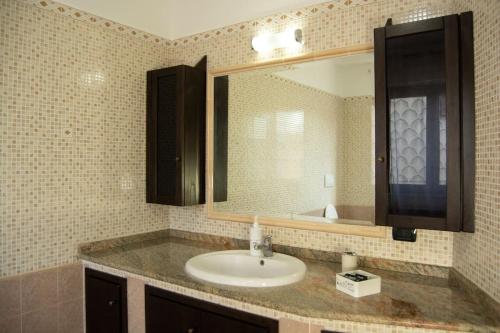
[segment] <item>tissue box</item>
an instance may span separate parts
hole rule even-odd
[[[354,270],[336,274],[336,289],[348,294],[354,297],[361,297],[378,293],[380,293],[381,289],[381,278],[378,276],[367,272],[362,270]],[[343,276],[345,273],[350,273],[354,274],[358,273],[368,277],[368,280],[356,282],[350,279]]]

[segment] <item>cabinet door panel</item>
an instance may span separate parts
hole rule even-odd
[[[199,323],[200,315],[200,311],[192,307],[175,302],[170,301],[160,297],[154,296],[149,296],[147,299],[147,310],[146,317],[147,333],[201,333]]]
[[[145,286],[146,312],[146,333],[153,333],[251,333],[278,333],[278,321],[229,308],[208,302],[196,299],[150,286]]]
[[[201,333],[232,333],[236,332],[241,333],[269,333],[268,329],[250,324],[250,323],[238,320],[208,312],[202,312],[201,319],[202,328]]]
[[[89,333],[121,333],[127,331],[126,319],[126,300],[123,296],[127,292],[121,284],[113,281],[109,281],[102,278],[100,273],[87,270],[86,275],[86,331]]]
[[[389,110],[388,118],[389,124],[389,214],[402,215],[412,215],[432,217],[446,217],[446,205],[447,201],[446,188],[447,183],[446,174],[447,131],[446,122],[446,90],[444,30],[439,30],[407,36],[395,37],[386,41],[387,66],[387,86]]]
[[[181,157],[178,141],[178,125],[179,121],[177,113],[177,73],[157,77],[157,88],[158,92],[157,103],[157,142],[159,149],[157,149],[157,188],[159,197],[175,198],[180,194],[178,193],[180,186],[179,179]]]

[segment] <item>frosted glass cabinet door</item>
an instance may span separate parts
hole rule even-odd
[[[463,230],[462,211],[462,178],[463,167],[462,140],[468,140],[467,145],[473,138],[463,138],[461,118],[464,111],[461,96],[463,88],[462,81],[469,78],[461,76],[463,65],[460,53],[461,36],[460,31],[461,15],[450,15],[443,17],[397,25],[389,25],[375,30],[376,130],[376,219],[377,225],[457,231]]]

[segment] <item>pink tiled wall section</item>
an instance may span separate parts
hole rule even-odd
[[[456,236],[454,242],[453,265],[457,270],[493,297],[496,301],[500,302],[500,225],[500,68],[500,4],[497,0],[471,1],[460,1],[462,10],[472,10],[474,15],[475,78],[476,94],[476,149],[475,216],[476,230],[474,234],[460,234]]]
[[[47,10],[15,0],[0,0],[0,58],[0,277],[64,264],[74,261],[78,243],[94,240],[167,228],[165,207],[145,204],[145,120],[146,70],[168,66],[166,45],[135,37],[106,26],[76,19],[56,10]]]
[[[392,17],[395,23],[405,22],[439,16],[457,12],[459,5],[456,1],[386,0],[382,1],[333,1],[301,10],[238,24],[174,41],[170,47],[169,55],[175,63],[184,63],[193,64],[203,55],[208,55],[210,69],[257,62],[272,58],[280,58],[289,55],[286,51],[280,50],[262,57],[251,49],[250,42],[253,36],[264,31],[279,32],[291,26],[302,27],[304,35],[304,46],[297,54],[319,51],[372,42],[373,28],[385,25],[387,18]],[[319,249],[339,251],[351,249],[362,255],[415,262],[448,266],[452,266],[453,248],[453,233],[419,230],[416,243],[393,242],[390,236],[380,239],[278,228],[267,228],[266,232],[272,233],[276,242],[289,245]],[[247,237],[248,225],[230,222],[207,220],[205,207],[187,208],[169,207],[170,227],[180,229],[243,238]]]
[[[83,266],[78,263],[21,275],[0,279],[0,332],[15,333],[28,332],[80,333],[84,331],[83,286]]]

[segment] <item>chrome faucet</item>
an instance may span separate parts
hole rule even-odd
[[[266,235],[263,240],[261,244],[257,245],[256,243],[255,247],[254,245],[255,249],[262,250],[263,256],[266,257],[271,257],[273,256],[272,243],[272,236],[270,235]]]

